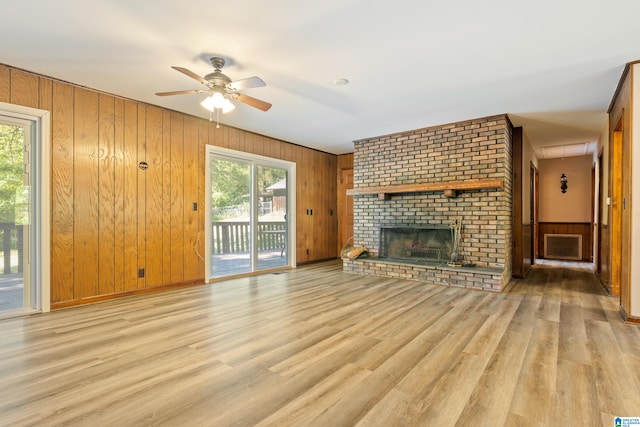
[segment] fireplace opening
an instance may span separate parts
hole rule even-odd
[[[379,257],[383,258],[420,263],[438,263],[450,261],[451,254],[454,247],[454,234],[451,227],[443,226],[382,226],[380,229],[380,244]]]

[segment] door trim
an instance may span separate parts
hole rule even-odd
[[[19,314],[30,314],[34,312],[50,312],[50,274],[51,270],[50,255],[50,247],[51,243],[50,234],[50,170],[51,166],[50,111],[0,102],[0,113],[4,116],[32,122],[32,137],[33,163],[31,169],[33,180],[36,184],[36,191],[32,191],[31,212],[39,215],[32,215],[31,247],[34,254],[35,261],[32,265],[31,280],[35,285],[35,306],[31,308],[25,307]]]

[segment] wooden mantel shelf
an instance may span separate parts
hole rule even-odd
[[[504,184],[502,179],[486,179],[482,180],[472,180],[443,182],[385,186],[351,189],[347,190],[347,196],[378,194],[379,200],[386,200],[390,199],[391,194],[406,193],[426,192],[443,191],[446,197],[455,197],[458,190],[498,189],[502,189]]]

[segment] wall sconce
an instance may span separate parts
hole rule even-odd
[[[560,178],[561,186],[560,186],[562,193],[566,193],[568,186],[568,180],[565,174],[563,173]]]

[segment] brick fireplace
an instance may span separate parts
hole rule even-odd
[[[349,192],[354,198],[354,242],[368,247],[371,257],[344,261],[344,270],[350,273],[422,280],[445,285],[469,287],[495,291],[501,291],[511,278],[512,225],[511,214],[512,188],[512,125],[505,114],[354,141],[354,189]],[[455,262],[450,262],[449,246],[439,250],[439,259],[418,260],[384,256],[380,253],[381,235],[389,227],[404,229],[443,229],[450,232],[458,223],[459,235]],[[429,247],[424,241],[418,244]]]

